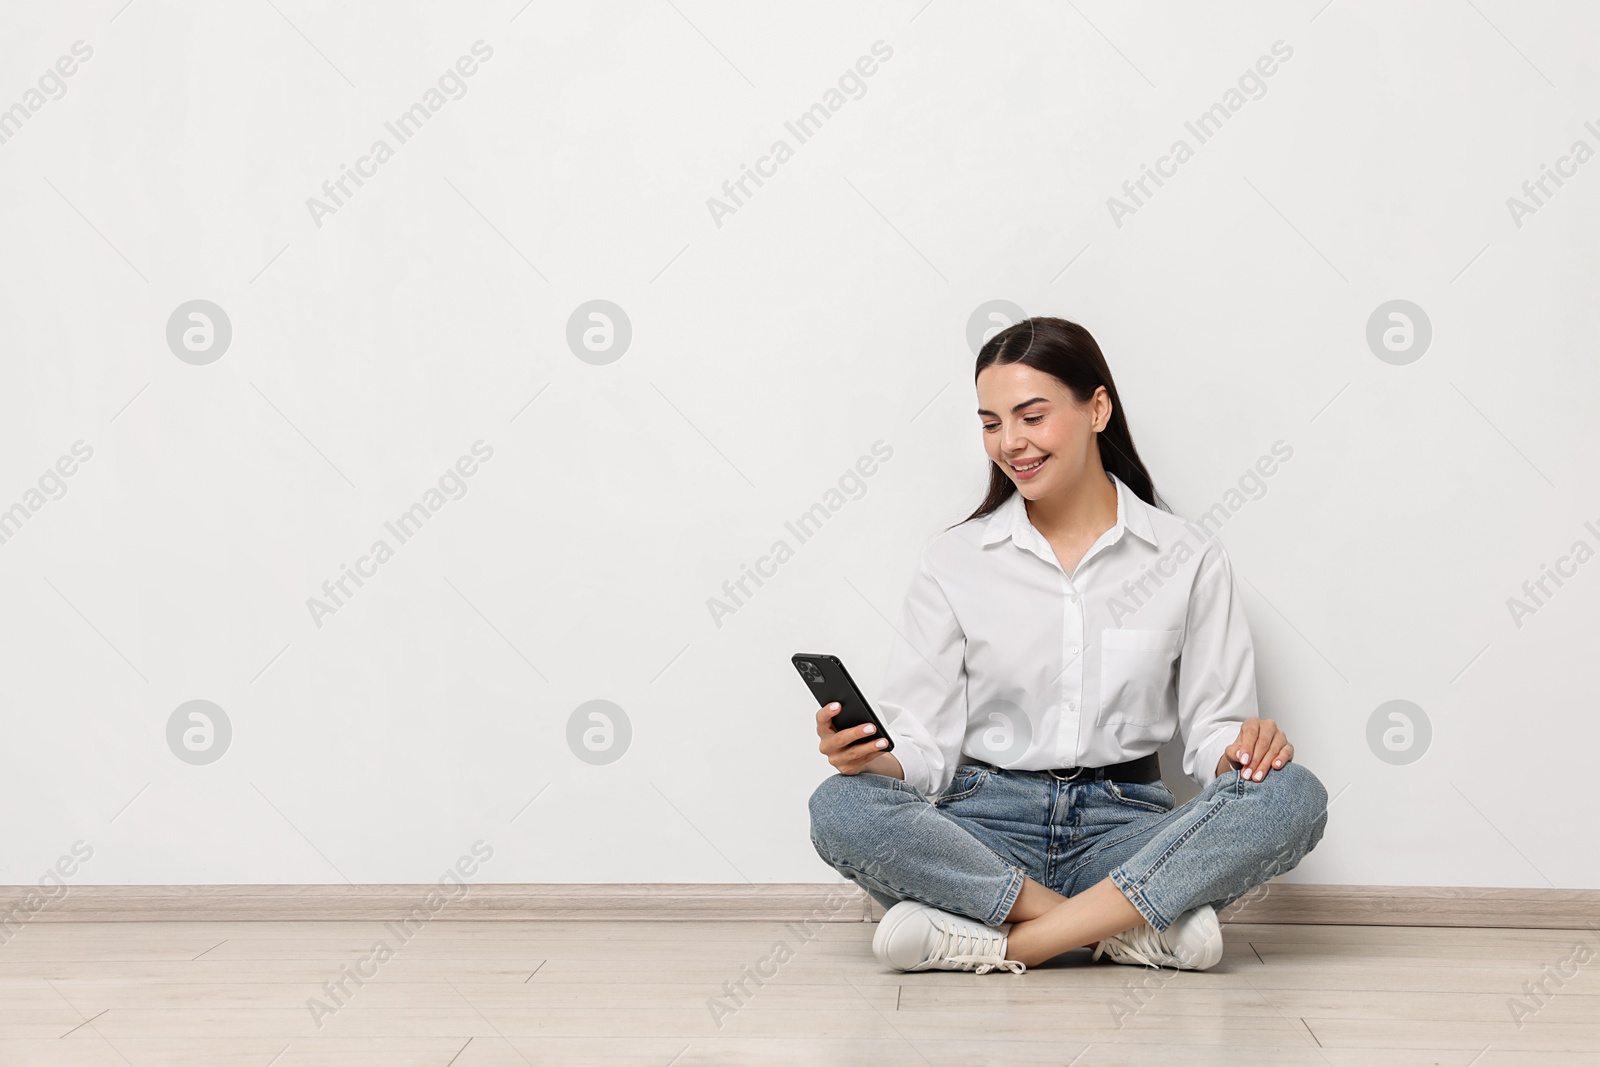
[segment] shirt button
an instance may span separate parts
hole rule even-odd
[[[1075,645],[1069,646],[1069,654],[1075,656],[1079,654],[1080,650],[1079,646]]]
[[[1077,704],[1074,702],[1068,702],[1067,707],[1068,712],[1075,712],[1077,709]]]
[[[1068,593],[1068,598],[1069,602],[1074,603],[1078,602],[1078,594],[1074,592]]]

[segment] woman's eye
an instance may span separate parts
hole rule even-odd
[[[1041,421],[1045,416],[1043,414],[1024,417],[1024,421],[1031,425]],[[1000,423],[993,423],[991,424],[983,424],[982,429],[986,432],[992,432],[1000,427]]]

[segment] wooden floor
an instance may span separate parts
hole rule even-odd
[[[1089,959],[1084,949],[1022,975],[887,972],[870,957],[871,923],[826,923],[807,929],[779,923],[437,921],[403,941],[380,923],[30,923],[0,947],[0,1065],[298,1067],[335,1064],[432,1067],[542,1064],[671,1065],[1052,1065],[1413,1065],[1589,1067],[1600,1062],[1600,940],[1592,931],[1225,924],[1225,960],[1210,972],[1156,972]],[[371,976],[339,1003],[322,988],[358,964]],[[1576,968],[1548,998],[1528,999],[1523,984]],[[773,976],[744,996],[723,986],[759,969]],[[1517,1025],[1508,1006],[1518,1001],[1532,1012]],[[332,1012],[318,1019],[306,1002],[315,996]],[[388,942],[390,959],[373,957],[378,939]]]

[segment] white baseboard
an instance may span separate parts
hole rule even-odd
[[[420,910],[425,916],[461,920],[498,920],[875,921],[884,910],[852,883],[738,884],[469,884],[442,888],[436,885],[92,885],[0,887],[0,932],[28,921],[90,922],[384,920]],[[1600,925],[1600,890],[1472,887],[1368,886],[1268,883],[1230,906],[1220,917],[1231,922],[1577,929]]]

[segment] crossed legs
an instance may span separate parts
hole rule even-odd
[[[1186,804],[1165,812],[1130,812],[1127,822],[1094,838],[1076,857],[1065,897],[1029,875],[1014,859],[1024,854],[1029,868],[1045,869],[1022,844],[1002,857],[1007,842],[979,826],[988,844],[900,780],[870,773],[826,778],[811,797],[812,841],[819,855],[887,908],[901,899],[913,899],[993,925],[1009,921],[1008,956],[1031,966],[1147,922],[1162,931],[1185,910],[1208,902],[1220,909],[1255,886],[1292,867],[1320,839],[1326,820],[1327,794],[1314,774],[1293,762],[1257,783],[1226,773]]]

